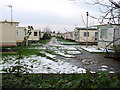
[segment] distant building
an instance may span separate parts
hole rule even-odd
[[[65,37],[63,38],[68,39],[72,39],[71,34],[73,32],[66,32],[65,35]]]
[[[73,34],[74,38],[73,36],[73,40],[77,41],[78,43],[79,41],[79,30],[75,28]]]
[[[25,37],[26,35],[27,37],[27,31],[26,27],[17,27],[16,30],[16,37],[17,43],[22,43]]]
[[[62,38],[65,39],[65,33],[62,33]]]
[[[83,28],[77,27],[74,29],[74,33],[73,40],[74,40],[80,43],[81,44],[85,44],[87,40],[88,44],[97,44],[98,38],[98,30],[95,28]],[[87,37],[87,35],[88,35],[88,36]]]
[[[52,37],[54,37],[58,35],[54,32],[52,32],[50,33]]]
[[[120,38],[120,29],[119,28],[120,24],[113,24],[111,25],[99,25],[97,26],[99,31],[97,32],[99,32],[98,35],[98,40],[99,38],[98,43],[99,47],[103,48],[107,48],[105,47],[110,43],[114,41],[112,40],[117,40],[115,39]],[[108,48],[111,48],[111,46],[120,44],[120,39],[110,45]]]
[[[71,35],[71,40],[73,40],[74,36],[74,32],[71,32],[70,37]]]
[[[71,40],[74,40],[75,42],[75,32],[76,32],[78,31],[75,31],[71,32]]]
[[[35,40],[35,42],[40,40],[40,31],[38,30],[31,30],[32,33],[31,34],[28,39],[28,41],[30,41],[34,42]]]
[[[12,21],[3,20],[5,21],[0,21],[0,39],[1,37],[0,42],[0,47],[5,47],[16,46],[17,45],[16,42],[16,26],[18,26],[19,22],[14,22],[16,21],[10,22]]]

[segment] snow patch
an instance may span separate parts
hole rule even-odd
[[[28,69],[29,69],[33,70],[28,72],[32,73],[86,73],[86,70],[82,68],[80,68],[76,66],[74,66],[66,62],[65,62],[58,60],[58,62],[55,62],[51,60],[47,59],[44,57],[32,55],[33,56],[28,57],[24,57],[24,59],[19,60],[22,62],[20,63],[27,64],[28,65]],[[6,68],[12,66],[16,65],[15,64],[15,61],[13,61],[13,63],[12,64],[6,63],[2,64],[0,61],[1,65],[0,63],[0,70],[2,70],[3,66]],[[31,68],[31,64],[33,67],[34,68]],[[14,59],[14,57],[12,58]]]
[[[107,71],[107,69],[103,68],[101,69],[97,69],[100,71]]]
[[[108,68],[108,66],[102,65],[101,68]]]
[[[63,49],[70,50],[75,50],[73,51],[78,50],[74,47],[66,46],[64,46],[58,49],[60,49],[65,50]]]
[[[102,48],[100,48],[100,51],[97,46],[89,46],[86,48],[85,46],[81,46],[81,48],[87,51],[92,52],[106,52],[106,50]],[[112,52],[112,50],[108,50],[108,52]]]
[[[59,51],[55,51],[56,53],[57,54],[68,58],[72,58],[76,56],[65,54],[64,53]]]
[[[111,71],[108,73],[116,73],[112,71]]]
[[[81,52],[79,51],[67,51],[68,54],[81,54]]]
[[[46,55],[47,56],[53,58],[57,57],[55,56],[57,55],[54,55],[44,52]]]
[[[45,47],[32,47],[28,49],[43,49],[44,50],[48,48]]]

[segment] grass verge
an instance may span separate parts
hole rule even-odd
[[[120,74],[111,74],[103,72],[98,72],[100,73],[91,74],[88,70],[86,74],[27,74],[20,77],[15,75],[16,74],[2,74],[2,82],[3,80],[2,84],[3,84],[2,88],[53,88],[55,89],[60,88],[58,89],[67,88],[120,88]]]
[[[14,53],[2,53],[2,57],[9,56],[16,56],[20,54],[18,53],[21,52],[21,55],[24,56],[36,55],[37,54],[41,51],[37,49],[30,49],[28,48],[35,47],[42,47],[41,43],[42,44],[45,44],[50,41],[51,37],[50,39],[44,40],[40,40],[39,43],[30,43],[29,46],[22,46],[10,47],[2,48],[4,49],[16,52],[18,52],[13,54]],[[34,45],[33,46],[33,44],[34,44]],[[20,51],[20,50],[21,50],[22,51]]]

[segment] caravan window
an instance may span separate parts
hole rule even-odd
[[[107,29],[101,29],[100,39],[101,38],[107,38]]]
[[[18,30],[16,30],[16,36],[18,36]]]
[[[84,32],[84,36],[88,37],[87,36],[89,37],[89,32]]]
[[[34,32],[34,36],[37,36],[37,32]]]

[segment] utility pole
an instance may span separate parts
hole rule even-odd
[[[118,24],[120,24],[120,8],[118,8]],[[118,29],[119,33],[118,31],[119,35],[118,33],[120,39],[120,26],[118,27],[119,31]],[[120,40],[119,39],[118,44],[120,44]],[[119,3],[120,5],[120,0]]]
[[[11,5],[4,5],[10,8],[11,14],[11,24],[12,26],[13,16],[13,9],[12,11],[13,6]]]
[[[86,12],[87,18],[87,23],[86,34],[86,49],[88,46],[88,14],[89,16],[88,12]]]
[[[13,6],[11,5],[0,5],[1,6],[5,6],[10,8],[11,16],[11,24],[12,26],[13,16]]]
[[[13,15],[12,5],[7,6],[11,9],[11,24],[12,26],[13,17],[12,13]]]

